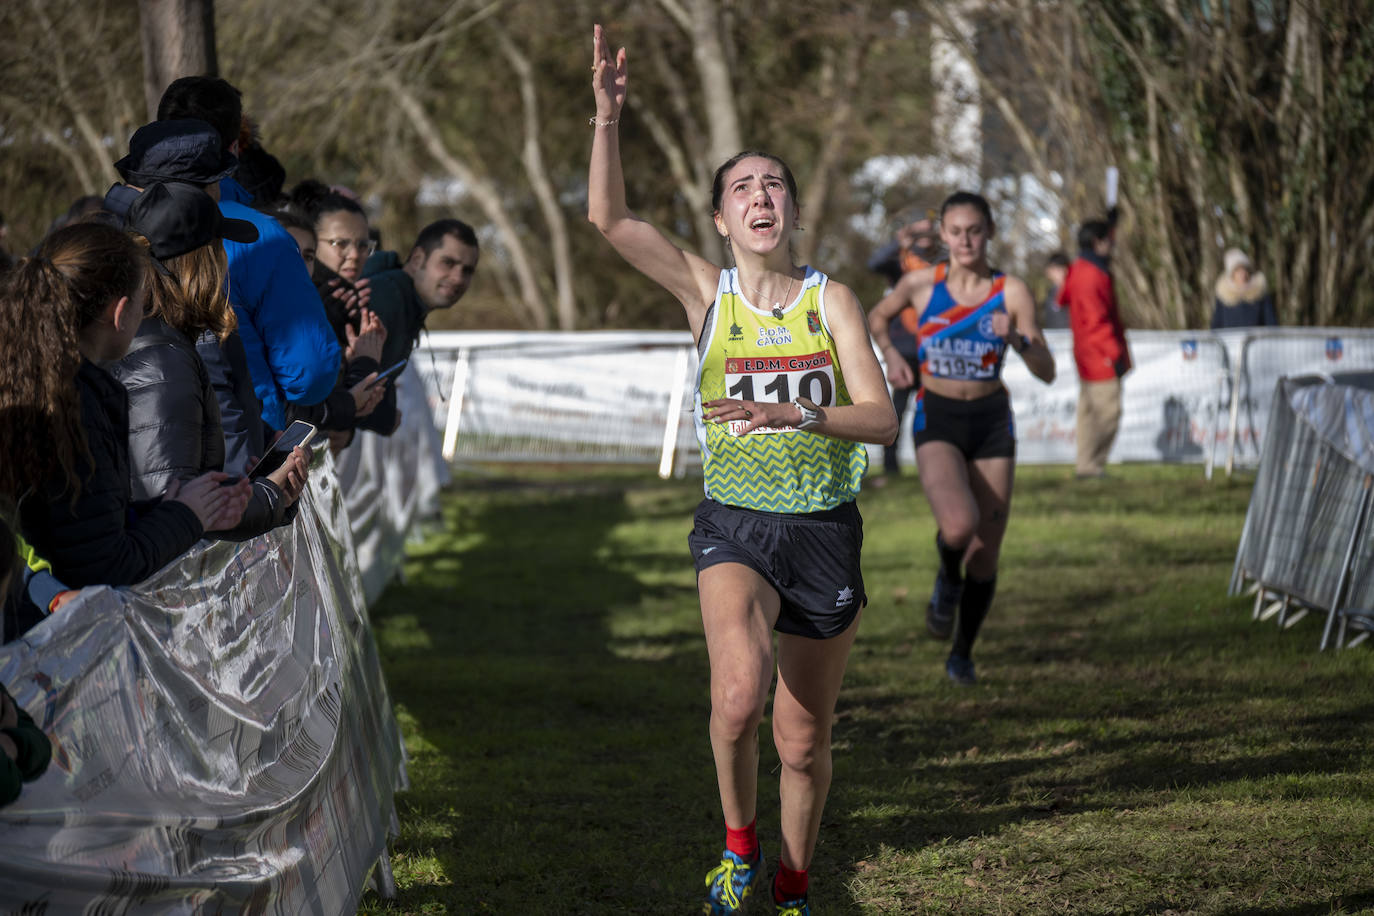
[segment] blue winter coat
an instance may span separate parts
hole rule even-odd
[[[225,217],[250,221],[258,230],[259,240],[251,243],[224,242],[229,268],[229,295],[238,319],[238,329],[257,396],[262,403],[262,419],[275,430],[285,428],[285,402],[313,405],[323,401],[334,387],[340,364],[340,349],[294,239],[274,219],[249,207],[252,197],[232,179],[222,180],[220,210]]]

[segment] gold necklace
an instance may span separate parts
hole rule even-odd
[[[789,281],[786,293],[781,301],[775,300],[771,311],[776,320],[782,320],[784,317],[784,312],[782,306],[783,301],[790,301],[792,287],[795,281],[795,277],[789,275]],[[750,286],[760,303],[767,298],[761,292],[757,287]]]

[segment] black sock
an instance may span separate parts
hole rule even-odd
[[[941,534],[937,530],[936,545],[940,558],[942,573],[946,580],[955,584],[963,583],[962,561],[966,548],[952,548],[944,540]]]
[[[956,631],[951,653],[970,658],[972,645],[990,608],[994,596],[997,579],[995,575],[991,578],[986,580],[975,579],[970,576],[965,581],[961,599]]]

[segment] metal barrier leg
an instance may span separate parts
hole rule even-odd
[[[1337,649],[1341,646],[1344,636],[1345,616],[1339,614],[1348,584],[1358,542],[1370,513],[1371,504],[1374,500],[1374,475],[1366,475],[1364,479],[1364,494],[1348,544],[1342,567],[1324,629],[1319,651],[1323,651],[1329,647],[1334,620],[1340,616],[1341,632],[1337,639]]]
[[[378,895],[384,900],[394,900],[397,895],[397,888],[389,859],[389,854],[384,850],[377,862],[370,879]]]

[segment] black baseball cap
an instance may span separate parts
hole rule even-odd
[[[232,175],[238,167],[238,159],[224,147],[219,133],[207,122],[195,118],[152,122],[139,128],[131,138],[129,155],[114,163],[115,168],[127,182],[141,187],[158,180],[210,184]]]
[[[198,186],[178,181],[158,182],[149,184],[129,207],[126,219],[128,228],[141,234],[149,240],[151,253],[157,261],[187,253],[218,238],[241,243],[250,243],[258,240],[258,230],[251,222],[223,217],[215,201]]]

